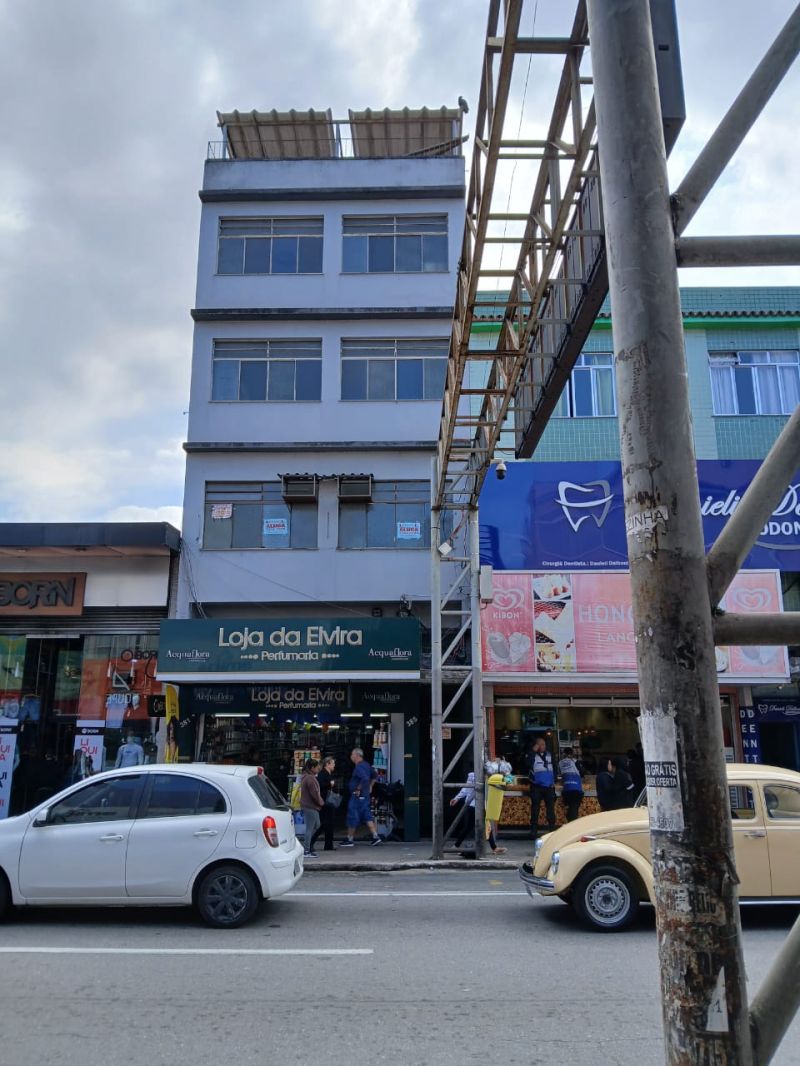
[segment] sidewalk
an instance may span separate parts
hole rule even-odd
[[[372,847],[368,838],[359,838],[353,848],[336,848],[332,851],[325,852],[318,841],[318,858],[306,858],[304,868],[306,873],[318,870],[327,872],[342,871],[383,872],[411,869],[515,869],[523,862],[531,859],[533,851],[533,842],[526,839],[501,839],[498,845],[508,849],[504,855],[493,855],[487,844],[485,857],[480,860],[462,858],[461,851],[454,851],[451,843],[443,860],[431,859],[432,847],[431,839],[412,843],[391,841]]]

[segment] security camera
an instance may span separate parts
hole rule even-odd
[[[495,470],[497,478],[502,481],[506,478],[507,471],[507,467],[505,461],[500,461],[496,466]]]

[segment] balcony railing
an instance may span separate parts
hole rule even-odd
[[[384,143],[377,148],[369,151],[360,150],[357,142],[352,137],[338,137],[333,143],[332,151],[323,155],[318,152],[316,143],[312,138],[298,140],[292,152],[284,150],[281,154],[247,155],[234,154],[229,143],[222,140],[208,142],[207,160],[219,160],[240,161],[244,159],[298,160],[410,158],[451,157],[460,157],[462,153],[462,144],[468,140],[468,134],[457,139],[416,149],[409,152],[405,151],[406,138],[383,139]]]

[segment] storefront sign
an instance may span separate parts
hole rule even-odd
[[[0,819],[7,817],[9,809],[17,740],[17,729],[16,722],[3,724],[4,720],[0,719]]]
[[[71,784],[81,780],[103,770],[104,750],[104,728],[106,723],[102,720],[80,720],[76,723],[74,739]]]
[[[162,680],[191,681],[201,679],[227,681],[242,680],[301,679],[321,674],[329,678],[390,677],[395,675],[410,679],[419,676],[419,622],[415,619],[379,619],[354,617],[330,619],[272,619],[168,620],[161,623],[158,678]]]
[[[86,573],[18,573],[0,573],[0,615],[47,616],[80,616],[83,611]]]
[[[556,681],[589,675],[603,679],[636,678],[636,653],[632,613],[630,579],[628,573],[544,573],[508,571],[494,574],[494,601],[483,610],[481,621],[483,668],[490,680],[523,677]],[[749,682],[784,681],[788,678],[788,659],[786,647],[731,647],[716,649],[719,681]],[[747,615],[782,611],[780,576],[776,571],[747,571],[738,573],[722,601],[723,609]]]
[[[266,685],[260,684],[216,685],[181,685],[181,704],[189,714],[263,713],[273,712],[291,714],[304,713],[319,714],[347,710],[349,686],[345,683],[332,682],[317,684]]]
[[[760,742],[759,717],[757,711],[751,707],[740,706],[739,711],[741,736],[744,762],[749,763],[762,763],[762,758]]]
[[[757,720],[764,722],[800,722],[800,704],[795,700],[784,700],[778,699],[762,700],[756,699],[752,710]]]
[[[487,478],[480,498],[481,562],[500,570],[627,570],[628,564],[621,470],[619,462],[577,463],[508,463],[506,479]],[[705,543],[707,548],[715,541],[761,464],[757,461],[701,461],[697,464]],[[744,563],[744,569],[766,568],[800,572],[800,475],[798,471]],[[669,529],[669,516],[665,507],[631,517],[629,536],[640,535],[648,526]]]

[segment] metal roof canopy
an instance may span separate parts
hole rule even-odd
[[[349,111],[349,120],[353,143],[353,155],[358,158],[439,156],[461,154],[463,112],[443,106],[437,110],[424,107],[418,109],[380,110]]]
[[[338,155],[331,110],[316,110],[279,112],[274,109],[266,112],[254,110],[243,113],[236,110],[230,113],[217,112],[218,124],[223,130],[228,151],[235,160],[277,160],[333,158]]]

